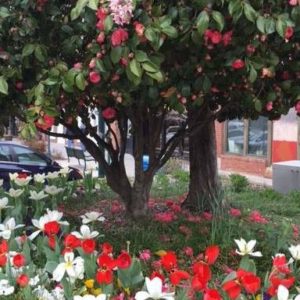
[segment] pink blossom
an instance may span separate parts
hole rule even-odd
[[[254,210],[254,212],[253,210],[249,216],[249,220],[253,222],[263,224],[267,224],[269,221],[264,217],[263,217],[259,211]]]
[[[194,256],[193,255],[193,249],[192,248],[187,246],[187,248],[186,246],[183,250],[185,254],[186,255],[190,257]]]
[[[209,221],[212,220],[213,216],[212,213],[207,212],[203,212],[202,216],[204,219]]]
[[[271,111],[273,108],[273,103],[274,102],[270,101],[266,104],[266,109],[267,111]]]
[[[230,215],[234,217],[238,217],[241,216],[241,211],[240,210],[235,208],[231,208],[229,212]]]
[[[81,70],[82,68],[82,63],[78,62],[79,63],[75,63],[73,66],[74,69]]]
[[[144,261],[148,261],[151,257],[151,251],[148,249],[143,250],[141,253],[140,251],[139,259]]]
[[[298,238],[299,234],[299,228],[296,224],[292,224],[293,233],[293,237],[296,238]]]
[[[289,0],[289,4],[292,6],[296,6],[298,4],[298,0]]]
[[[201,218],[200,216],[188,215],[187,217],[187,221],[194,223],[198,223],[201,222]]]
[[[169,223],[175,220],[176,218],[173,212],[163,212],[161,213],[156,213],[154,217],[155,220],[162,223]]]
[[[129,24],[131,19],[133,15],[133,5],[132,0],[110,0],[109,7],[110,8],[112,17],[115,24],[122,26],[125,24]]]

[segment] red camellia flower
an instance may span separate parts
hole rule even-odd
[[[271,111],[273,108],[273,102],[271,101],[269,101],[266,105],[265,107],[267,111]]]
[[[102,111],[102,115],[105,120],[111,120],[115,119],[117,113],[115,109],[112,107],[108,107],[103,110]]]
[[[212,31],[210,35],[210,39],[213,44],[219,44],[222,40],[222,34],[218,31]]]
[[[60,226],[58,222],[56,221],[52,221],[47,223],[44,225],[44,232],[49,236],[53,235],[57,235],[60,230]]]
[[[222,289],[226,292],[228,296],[231,300],[236,300],[234,299],[238,298],[241,293],[241,288],[240,284],[236,281],[234,280],[230,280],[232,281],[227,281],[222,287]]]
[[[98,35],[96,40],[99,45],[100,43],[100,45],[104,43],[105,39],[105,34],[103,31],[98,34],[100,35]]]
[[[44,130],[46,130],[50,128],[54,124],[55,118],[51,116],[47,115],[44,115],[43,117],[39,119],[35,122],[35,126]]]
[[[224,34],[222,38],[223,45],[226,47],[227,46],[231,43],[232,39],[232,37],[233,31],[229,31],[225,33]]]
[[[128,33],[125,29],[121,28],[117,28],[112,34],[111,37],[111,41],[112,47],[116,47],[121,45],[122,43],[127,41],[128,39]]]
[[[218,291],[215,289],[207,289],[204,295],[203,300],[221,300],[222,298]]]
[[[81,245],[83,250],[86,254],[90,254],[93,253],[96,247],[96,243],[95,240],[91,239],[87,239],[83,241],[82,241]]]
[[[250,55],[254,54],[256,50],[255,46],[251,44],[249,44],[248,46],[247,44],[246,51],[248,55]]]
[[[244,68],[245,64],[243,60],[239,59],[237,59],[233,61],[232,64],[232,68],[237,70],[240,69]]]
[[[64,245],[66,248],[70,248],[73,249],[78,247],[82,244],[81,243],[80,239],[79,239],[75,236],[71,234],[68,234],[64,239]]]
[[[28,285],[29,281],[29,277],[25,274],[20,274],[22,275],[19,275],[16,279],[17,284],[21,287],[26,287]]]
[[[112,270],[107,270],[101,269],[103,270],[98,270],[96,274],[96,281],[100,284],[108,284],[112,283],[113,279],[113,274]]]
[[[216,245],[212,245],[208,247],[207,247],[205,251],[205,261],[210,265],[214,264],[217,259],[220,252],[220,250],[218,246]]]
[[[123,57],[122,57],[119,62],[121,66],[122,66],[126,67],[128,64],[128,59],[127,59]]]
[[[135,23],[134,21],[134,28],[136,33],[138,37],[142,37],[144,35],[145,27],[142,23],[136,21]]]
[[[131,259],[130,255],[126,252],[125,251],[123,252],[117,257],[116,262],[116,266],[121,269],[125,269],[130,267],[131,263]]]
[[[293,27],[288,26],[285,31],[284,38],[288,40],[289,39],[294,35],[294,31]]]
[[[13,258],[13,263],[14,267],[19,268],[24,266],[26,262],[26,260],[24,256],[25,255],[20,254],[16,254]]]
[[[79,63],[75,63],[73,66],[73,68],[77,70],[81,70],[82,68],[82,63],[78,62]]]
[[[164,255],[162,256],[160,261],[162,266],[166,271],[170,271],[175,268],[177,267],[177,259],[176,255],[173,251],[169,251]]]
[[[89,73],[89,79],[91,83],[96,84],[100,82],[101,81],[101,77],[99,73],[95,71],[93,71]]]

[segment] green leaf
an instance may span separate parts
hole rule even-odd
[[[33,44],[26,44],[22,51],[22,56],[25,57],[30,55],[34,52],[35,48],[35,45]]]
[[[4,76],[0,76],[0,91],[2,94],[6,94],[7,96],[8,92],[8,84],[5,77]]]
[[[41,62],[44,62],[45,61],[45,57],[43,53],[42,48],[40,46],[36,46],[35,49],[34,54],[37,59]]]
[[[155,73],[159,71],[159,67],[151,62],[145,62],[143,63],[142,64],[142,68],[146,71],[151,73]]]
[[[276,22],[276,30],[280,36],[284,38],[285,33],[287,26],[287,25],[286,21],[280,18],[278,18]]]
[[[197,19],[197,25],[196,23],[197,30],[200,35],[204,35],[203,34],[208,27],[209,23],[209,16],[207,12],[208,11],[203,10],[199,15]]]
[[[78,0],[75,7],[71,10],[71,19],[72,21],[78,18],[83,10],[86,6],[87,5],[89,0]]]
[[[261,16],[260,15],[257,19],[256,23],[257,27],[262,33],[266,33],[265,30],[265,18]]]
[[[256,98],[254,102],[254,106],[256,111],[259,112],[263,111],[262,110],[262,104],[260,100]]]
[[[135,53],[135,57],[137,61],[141,63],[144,62],[149,61],[149,59],[146,52],[139,50],[138,49]]]
[[[145,36],[147,39],[148,40],[151,42],[155,42],[157,39],[157,35],[154,30],[150,27],[146,29],[145,32]]]
[[[269,18],[265,19],[265,31],[267,34],[271,34],[275,32],[275,20],[272,18]]]
[[[141,78],[142,74],[142,70],[140,64],[141,63],[138,63],[136,59],[132,59],[130,62],[129,67],[131,72],[136,76],[140,78]]]
[[[141,284],[144,280],[144,276],[143,276],[141,267],[140,262],[138,259],[134,258],[133,257],[132,262],[130,267],[126,269],[118,269],[117,274],[118,272],[118,278],[123,288],[131,288]]]
[[[111,16],[110,15],[106,17],[104,23],[104,29],[105,33],[106,33],[110,32],[113,26],[113,21]]]
[[[9,10],[5,7],[0,7],[0,18],[5,18],[9,16],[10,16]]]
[[[244,5],[244,13],[247,19],[252,22],[255,23],[255,22],[257,18],[258,14],[254,8],[248,3],[245,2]]]
[[[235,23],[238,20],[242,13],[243,9],[242,5],[242,1],[238,0],[233,0],[231,1],[230,2],[228,8],[230,14],[233,18]]]
[[[120,60],[122,56],[123,50],[123,48],[119,46],[120,47],[113,47],[111,50],[110,54],[111,62],[112,60],[113,64],[115,64],[119,63]]]
[[[88,7],[94,10],[97,10],[98,9],[99,1],[100,0],[89,0]]]
[[[219,31],[222,31],[224,27],[225,23],[223,15],[218,11],[213,11],[212,14],[213,19],[216,21],[218,28]]]
[[[178,32],[176,28],[172,26],[169,26],[162,29],[163,34],[164,33],[168,36],[172,38],[177,38],[178,36]]]
[[[159,72],[153,73],[147,72],[146,74],[150,77],[154,79],[159,82],[163,82],[164,78],[164,77],[161,71],[157,71]]]
[[[255,82],[255,81],[257,78],[257,72],[253,66],[250,66],[249,77],[249,79],[251,83]]]
[[[75,78],[75,83],[78,89],[82,91],[84,91],[86,86],[86,81],[84,77],[83,73],[79,73]]]
[[[44,270],[52,274],[53,272],[56,268],[58,264],[56,261],[47,261],[47,262],[44,268],[46,269]]]
[[[205,75],[203,82],[203,91],[206,93],[210,91],[212,83],[211,83],[210,79],[206,76]]]

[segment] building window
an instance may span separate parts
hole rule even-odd
[[[268,150],[268,136],[269,132],[268,127],[268,119],[264,117],[260,117],[256,120],[241,120],[237,119],[231,120],[227,122],[226,143],[226,151],[233,154],[255,156],[263,157],[267,156]]]

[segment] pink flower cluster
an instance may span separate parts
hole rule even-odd
[[[133,5],[132,0],[110,0],[109,9],[110,7],[112,17],[115,24],[122,26],[125,24],[129,24],[131,19],[133,15],[132,13],[133,11]]]

